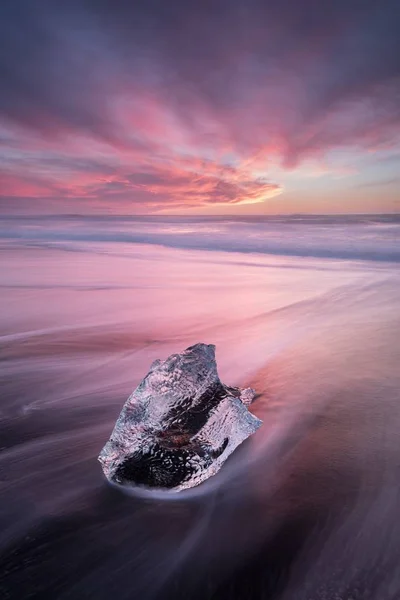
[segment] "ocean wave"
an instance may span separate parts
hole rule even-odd
[[[0,220],[0,240],[5,244],[46,247],[53,247],[71,251],[84,251],[89,245],[89,251],[108,252],[118,251],[107,246],[126,244],[149,244],[184,249],[267,254],[278,256],[291,256],[390,262],[400,262],[400,221],[396,216],[354,218],[348,217],[303,217],[288,218],[232,219],[198,219],[183,218],[172,220],[168,218],[131,218],[57,217],[44,219],[10,218]]]

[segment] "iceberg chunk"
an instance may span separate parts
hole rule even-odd
[[[254,390],[247,388],[242,390],[222,384],[218,375],[215,357],[215,346],[200,343],[188,348],[180,354],[173,354],[164,361],[158,360],[154,362],[146,376],[125,403],[110,438],[99,455],[99,460],[106,476],[110,481],[124,485],[135,485],[179,491],[197,485],[216,473],[228,457],[242,442],[259,428],[262,422],[247,410],[255,394]]]

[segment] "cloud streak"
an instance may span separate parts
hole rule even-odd
[[[234,205],[262,202],[282,192],[282,184],[269,175],[272,166],[293,170],[308,160],[324,160],[329,152],[342,148],[370,149],[398,144],[400,137],[400,6],[393,0],[316,2],[240,0],[205,2],[149,0],[140,3],[118,0],[4,0],[0,7],[0,158],[2,196],[77,198],[84,201],[122,202],[147,210],[181,206]]]

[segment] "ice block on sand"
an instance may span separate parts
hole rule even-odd
[[[217,473],[227,458],[241,443],[258,429],[262,422],[247,409],[256,394],[251,388],[241,389],[224,385],[219,379],[215,357],[215,346],[200,343],[188,348],[180,354],[173,354],[164,361],[156,360],[145,377],[128,399],[123,407],[110,438],[98,456],[104,472],[108,480],[122,485],[141,486],[179,491],[197,485]]]

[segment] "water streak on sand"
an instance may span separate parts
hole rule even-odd
[[[22,218],[1,220],[0,403],[0,589],[4,598],[118,599],[212,599],[277,597],[286,600],[358,599],[395,600],[399,597],[400,527],[397,514],[400,497],[400,392],[399,220],[387,218],[272,219],[263,221],[226,219],[102,219],[49,217],[40,222]],[[230,458],[218,475],[196,488],[178,495],[142,490],[122,491],[105,482],[96,459],[126,398],[156,358],[163,358],[199,341],[216,344],[220,378],[238,386],[252,385],[259,393],[253,408],[265,425]]]

